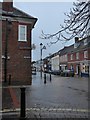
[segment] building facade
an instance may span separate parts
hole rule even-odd
[[[59,56],[60,62],[59,60],[60,64],[59,62],[60,70],[66,70],[68,66],[68,53],[67,55],[68,51],[68,47],[69,46],[65,47],[59,51]]]
[[[51,66],[52,66],[52,70],[60,70],[73,69],[75,74],[77,75],[84,76],[90,76],[90,37],[85,38],[81,39],[80,40],[77,36],[75,39],[75,43],[69,46],[66,46],[62,49],[55,53],[54,52],[54,56],[51,57],[50,55],[52,61]]]
[[[89,55],[90,49],[90,38],[86,38],[79,40],[79,39],[75,41],[75,44],[74,44],[72,49],[71,50],[68,54],[68,68],[71,69],[73,68],[75,72],[75,74],[86,76],[90,75],[90,53]]]
[[[59,70],[59,55],[55,55],[52,59],[51,57],[51,70],[56,71],[54,70]]]
[[[11,0],[11,2],[6,2],[6,0],[4,0],[4,2],[2,4],[2,79],[4,82],[8,82],[9,79],[11,79],[12,83],[15,81],[19,82],[21,84],[25,83],[27,84],[31,84],[32,79],[31,74],[31,52],[32,34],[32,30],[34,27],[37,20],[37,18],[35,18],[14,7],[13,6],[13,1]]]

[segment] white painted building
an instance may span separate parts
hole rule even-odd
[[[57,55],[51,58],[51,62],[52,68],[50,68],[54,71],[55,70],[59,70],[59,55]]]

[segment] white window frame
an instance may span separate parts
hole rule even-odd
[[[88,43],[87,39],[84,40],[84,45],[87,45]]]
[[[73,60],[73,54],[71,54],[71,60]]]
[[[79,59],[79,52],[77,52],[76,55],[76,59]]]
[[[65,61],[67,61],[67,54],[65,54]]]
[[[21,41],[26,42],[27,40],[27,26],[25,25],[19,25],[18,28],[18,41]],[[21,39],[22,32],[21,34],[21,27],[24,27],[25,29],[24,37],[25,38]]]
[[[74,45],[74,48],[77,48],[78,44],[76,42]]]
[[[84,51],[84,58],[88,58],[88,51]]]

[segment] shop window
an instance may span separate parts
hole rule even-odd
[[[89,66],[85,66],[85,72],[88,72],[89,74]]]

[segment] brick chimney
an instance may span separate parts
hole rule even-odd
[[[3,0],[2,9],[5,11],[9,12],[13,12],[13,0]]]

